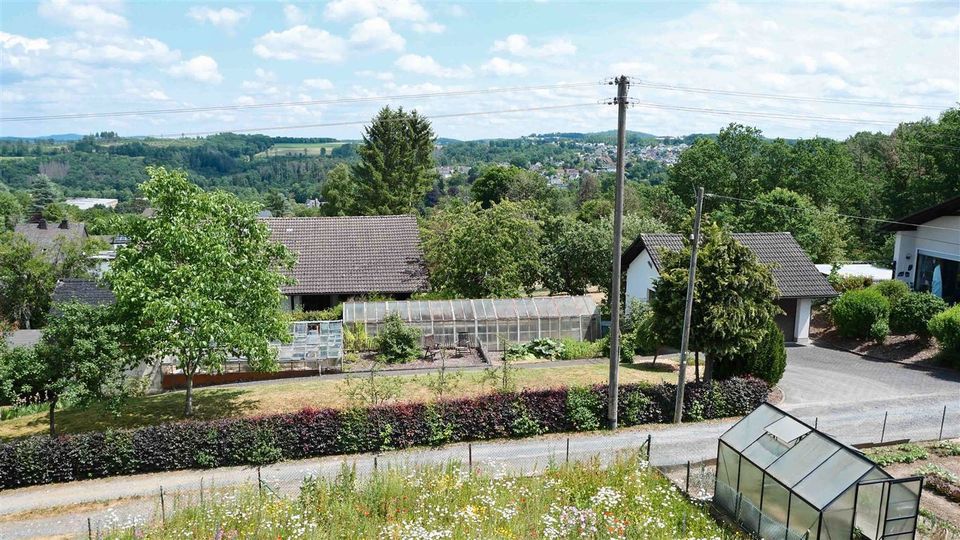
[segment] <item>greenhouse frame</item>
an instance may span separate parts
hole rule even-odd
[[[861,538],[907,540],[915,537],[923,477],[895,479],[857,450],[842,443],[770,404],[763,404],[722,434],[719,441],[714,503],[752,533],[769,540],[831,540]]]
[[[361,323],[370,337],[375,336],[387,315],[393,313],[399,314],[405,322],[421,330],[421,345],[426,345],[429,340],[441,346],[468,345],[472,347],[481,344],[488,350],[499,351],[508,343],[525,343],[540,338],[591,340],[600,338],[600,318],[596,303],[588,296],[548,297],[501,299],[412,300],[379,302],[349,302],[344,305],[342,322],[350,327]]]

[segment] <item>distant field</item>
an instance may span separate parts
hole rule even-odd
[[[300,156],[305,154],[308,156],[320,156],[324,148],[328,153],[334,149],[348,143],[345,141],[337,141],[339,142],[319,143],[281,143],[275,144],[266,151],[257,154],[257,157],[278,156]]]

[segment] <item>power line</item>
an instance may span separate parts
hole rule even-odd
[[[233,129],[225,130],[197,132],[186,132],[175,134],[164,134],[159,137],[187,137],[213,135],[226,132],[235,133],[269,131],[312,128],[330,127],[368,124],[372,120],[353,120],[337,122],[291,125]],[[465,117],[538,111],[565,109],[596,106],[602,105],[598,102],[568,104],[508,109],[439,114],[424,116],[424,118],[431,120],[448,118]]]
[[[770,112],[765,113],[761,112],[683,106],[658,103],[635,101],[631,100],[630,104],[637,107],[683,111],[727,116],[731,115],[764,118],[769,118],[791,120],[805,120],[854,124],[870,124],[888,126],[893,122],[875,120],[859,119],[851,119],[836,117]]]
[[[821,97],[814,97],[741,91],[715,89],[698,87],[692,87],[632,79],[631,84],[636,86],[680,92],[723,95],[787,101],[822,103],[849,104],[861,106],[880,107],[901,109],[930,110],[942,111],[955,105],[937,106],[890,102]]]
[[[92,113],[72,113],[68,114],[0,117],[0,122],[42,121],[49,120],[98,118],[133,116],[146,116],[221,111],[250,110],[272,108],[343,104],[409,99],[421,99],[439,97],[469,96],[474,95],[574,88],[600,85],[599,82],[578,82],[548,85],[530,86],[521,86],[438,92],[418,93],[378,96],[368,96],[344,98],[253,104],[223,105],[199,107],[173,108]]]
[[[824,211],[826,213],[834,216],[885,224],[903,225],[913,227],[921,227],[930,229],[941,230],[960,233],[960,229],[954,228],[922,224],[918,224],[885,219],[839,213],[834,211]],[[757,200],[722,195],[711,193],[707,193],[708,197],[719,199],[723,199],[760,205],[777,207],[797,211],[803,210],[795,206],[785,205]],[[928,238],[922,238],[934,241],[942,241],[936,239]],[[944,241],[943,243],[952,244],[954,242]],[[955,244],[960,245],[960,243]]]

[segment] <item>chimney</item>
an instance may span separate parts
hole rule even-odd
[[[46,230],[47,228],[47,223],[45,219],[41,218],[37,221],[37,228],[42,230]]]
[[[63,219],[60,223],[59,225],[59,229],[69,229],[69,223],[67,219]]]

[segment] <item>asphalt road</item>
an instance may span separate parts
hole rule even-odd
[[[947,406],[943,437],[960,437],[960,374],[950,371],[916,369],[894,363],[868,360],[849,353],[813,347],[799,347],[788,349],[788,367],[781,385],[785,396],[781,406],[849,444],[908,438],[918,440],[938,438],[944,406]],[[0,538],[14,539],[57,534],[86,534],[88,516],[95,528],[130,524],[149,519],[158,511],[160,486],[165,490],[168,511],[177,503],[196,497],[200,484],[225,488],[244,484],[257,485],[256,469],[233,467],[201,471],[178,471],[32,487],[0,492]],[[732,424],[733,419],[675,426],[648,426],[607,433],[570,435],[570,459],[582,459],[594,456],[609,460],[617,451],[638,451],[649,433],[652,441],[651,462],[655,465],[671,465],[714,458],[718,436]],[[472,455],[473,466],[507,472],[533,472],[552,462],[566,460],[567,436],[548,436],[530,439],[451,445],[441,448],[390,452],[376,457],[376,467],[439,463],[456,460],[466,464]],[[374,469],[374,455],[357,455],[278,463],[261,469],[261,477],[268,490],[293,493],[304,476],[335,475],[344,464],[355,466],[361,475]],[[2,516],[29,511],[46,516],[12,520]],[[36,512],[41,510],[67,505],[58,511]]]

